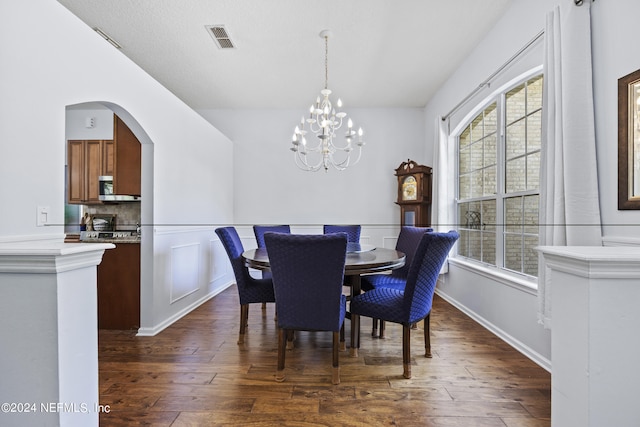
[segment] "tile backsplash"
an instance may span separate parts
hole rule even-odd
[[[128,202],[130,203],[106,204],[97,206],[93,205],[89,206],[84,206],[84,212],[87,212],[91,215],[98,214],[102,215],[107,214],[116,214],[116,229],[121,230],[135,230],[137,225],[140,224],[141,219],[140,204],[139,202]]]

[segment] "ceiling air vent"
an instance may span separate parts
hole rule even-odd
[[[220,25],[212,25],[206,27],[209,33],[215,41],[220,49],[234,49],[235,46],[227,32],[224,26]]]

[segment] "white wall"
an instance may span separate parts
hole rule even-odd
[[[105,107],[88,104],[80,104],[82,105],[68,107],[66,110],[65,122],[66,140],[108,140],[113,139],[114,121],[113,112]],[[93,118],[93,127],[89,128],[85,125],[88,118]]]
[[[227,256],[214,238],[212,224],[230,222],[233,218],[233,192],[228,179],[232,174],[233,145],[228,139],[57,2],[53,0],[32,0],[28,2],[0,2],[0,50],[3,64],[0,82],[0,197],[0,241],[62,238],[63,210],[64,205],[65,123],[66,106],[89,102],[97,102],[108,107],[123,119],[143,144],[143,160],[142,217],[144,222],[142,248],[142,330],[152,333],[212,295],[233,279],[219,271],[225,267],[217,261]],[[36,209],[38,205],[51,207],[51,227],[36,227]],[[174,270],[166,274],[166,262],[176,266],[175,254],[183,264],[197,268],[195,276]],[[175,248],[185,245],[197,250],[181,251]],[[215,274],[213,265],[220,266]]]
[[[617,79],[640,68],[640,57],[632,53],[636,51],[637,36],[633,19],[640,13],[640,3],[634,0],[623,0],[614,2],[597,1],[592,3],[592,40],[596,130],[600,199],[605,244],[640,244],[640,211],[617,211]],[[550,367],[550,333],[536,323],[537,293],[518,280],[496,280],[479,269],[470,268],[463,263],[451,262],[447,279],[439,287],[439,293],[496,333],[522,350],[543,366]],[[512,5],[488,36],[482,40],[465,62],[440,89],[425,109],[426,136],[435,134],[434,126],[437,116],[447,114],[462,99],[544,28],[546,13],[559,4],[562,13],[573,6],[573,1],[547,0],[536,1],[514,0]],[[451,117],[451,129],[455,127],[475,103],[471,102]],[[473,100],[479,101],[491,92],[490,88],[480,92]],[[526,62],[536,61],[528,55]]]
[[[551,369],[550,333],[536,322],[537,292],[525,282],[505,276],[499,281],[485,270],[472,268],[463,263],[452,261],[449,265],[449,274],[439,283],[438,290],[439,294],[524,353],[543,367]],[[511,6],[489,34],[478,45],[463,64],[440,89],[425,108],[426,135],[435,135],[435,125],[437,117],[446,115],[464,98],[526,44],[544,29],[546,13],[560,2],[555,0],[528,1],[524,0],[514,0]],[[476,104],[492,93],[497,87],[527,68],[542,64],[542,50],[538,41],[522,59],[522,66],[508,68],[491,86],[481,90],[473,99],[450,118],[450,129],[454,129]],[[563,1],[568,4],[573,2]]]
[[[362,126],[365,132],[364,139],[366,143],[360,162],[344,171],[312,172],[302,171],[295,166],[290,148],[293,129],[307,109],[302,106],[294,110],[200,110],[199,113],[236,143],[233,177],[235,197],[234,202],[235,223],[239,226],[257,224],[291,224],[311,233],[322,230],[318,226],[329,223],[355,223],[363,225],[362,240],[381,245],[384,238],[397,235],[400,211],[395,202],[397,195],[397,182],[393,170],[409,158],[421,164],[426,161],[423,111],[415,108],[397,109],[352,109],[346,110],[357,126]],[[316,95],[310,91],[309,98],[313,99]]]
[[[617,211],[617,120],[618,116],[617,101],[617,80],[622,77],[640,68],[640,55],[638,55],[638,41],[637,18],[640,13],[640,2],[633,0],[595,1],[592,8],[592,32],[593,70],[596,126],[597,156],[599,175],[600,202],[605,245],[631,244],[636,245],[640,244],[640,211]]]

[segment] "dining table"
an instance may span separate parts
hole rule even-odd
[[[346,281],[350,286],[350,298],[361,294],[361,275],[390,271],[404,266],[406,257],[403,252],[367,244],[354,243],[348,242],[345,263],[345,275],[350,279]],[[264,271],[270,271],[269,257],[266,248],[257,248],[244,251],[242,257],[247,267]],[[357,357],[360,345],[359,338],[359,315],[357,319],[351,319],[351,325],[350,338],[351,342],[350,357]]]

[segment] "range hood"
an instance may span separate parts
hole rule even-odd
[[[120,195],[111,194],[107,195],[101,195],[99,196],[99,200],[105,202],[116,202],[137,201],[141,201],[141,197],[139,196],[127,195]]]

